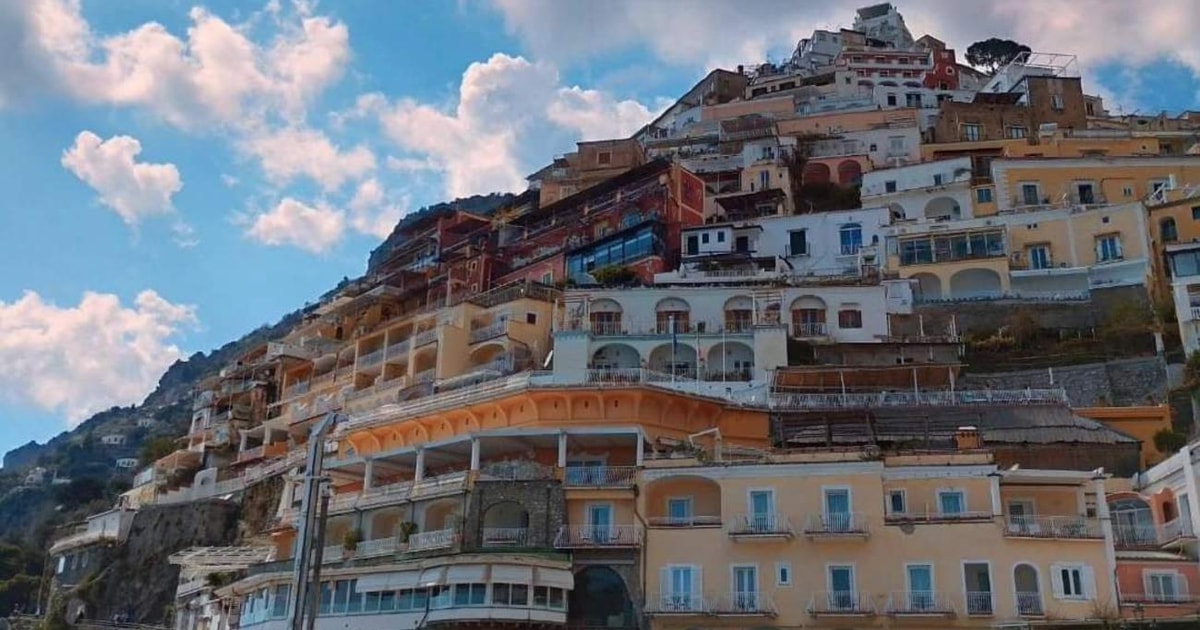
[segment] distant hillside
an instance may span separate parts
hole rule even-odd
[[[383,243],[371,252],[368,261],[368,271],[374,268],[386,258],[387,254],[397,247],[403,240],[402,234],[406,229],[420,221],[439,215],[452,213],[457,210],[485,216],[489,216],[499,208],[511,202],[517,196],[509,193],[494,193],[487,195],[479,195],[436,204],[422,208],[405,216]]]

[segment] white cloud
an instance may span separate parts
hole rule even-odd
[[[332,191],[341,187],[346,181],[360,178],[374,170],[376,166],[375,156],[370,149],[363,145],[344,150],[333,143],[323,132],[309,128],[288,127],[280,129],[255,133],[238,142],[241,150],[256,157],[260,163],[266,176],[274,183],[282,185],[302,176],[307,177],[318,183],[326,191]]]
[[[430,160],[446,174],[446,194],[453,196],[524,189],[524,176],[550,159],[554,153],[572,149],[574,141],[627,136],[653,117],[649,109],[637,101],[619,100],[601,92],[563,85],[554,66],[497,53],[485,62],[472,63],[465,72],[459,89],[459,100],[453,112],[409,99],[388,104],[378,93],[361,96],[354,116],[368,110],[377,114],[386,135],[399,146],[414,155],[388,162],[395,166],[414,166]]]
[[[345,213],[322,202],[310,205],[286,196],[271,210],[255,216],[245,234],[251,238],[269,246],[294,246],[312,253],[325,253],[343,238],[346,227]]]
[[[383,187],[375,177],[361,182],[349,204],[351,226],[358,232],[384,239],[390,235],[398,222],[409,210],[409,201],[407,197],[397,200],[388,199]]]
[[[153,291],[147,290],[138,295],[131,306],[124,306],[116,295],[87,292],[76,306],[61,307],[46,301],[36,292],[29,291],[12,303],[0,302],[0,398],[9,404],[28,405],[65,415],[70,427],[94,413],[114,406],[138,403],[153,389],[163,371],[184,354],[172,340],[182,329],[196,324],[195,307],[170,303]]]
[[[136,162],[142,148],[138,140],[129,136],[114,136],[105,141],[89,130],[78,134],[72,147],[65,151],[61,161],[62,165],[97,192],[101,203],[116,212],[127,225],[135,226],[144,218],[156,215],[168,215],[174,212],[172,197],[182,189],[183,183],[175,164]]]
[[[491,0],[502,15],[509,31],[521,38],[537,57],[564,60],[581,59],[645,45],[659,60],[679,64],[731,68],[737,64],[761,62],[768,53],[789,54],[799,38],[808,36],[814,28],[850,27],[861,0],[816,3],[787,0],[758,0],[752,8],[736,3],[701,0],[680,11],[679,3],[610,0],[600,3],[558,2],[543,0]],[[970,43],[995,36],[1019,40],[1038,51],[1076,54],[1086,70],[1109,62],[1142,66],[1164,57],[1187,65],[1200,81],[1200,38],[1194,37],[1194,26],[1200,23],[1200,3],[1190,0],[1160,0],[1149,12],[1141,5],[1120,0],[1074,0],[1068,3],[1039,0],[1010,0],[1006,2],[949,2],[945,0],[906,0],[896,3],[915,37],[928,33],[947,41],[962,56]]]
[[[348,28],[326,17],[313,17],[302,12],[295,21],[275,20],[280,32],[268,44],[260,45],[249,38],[246,25],[231,24],[199,7],[190,10],[191,25],[184,40],[157,23],[145,23],[125,33],[102,37],[95,34],[82,16],[79,0],[29,0],[0,11],[1,52],[12,53],[15,67],[0,71],[0,103],[32,84],[53,83],[53,89],[88,103],[144,107],[173,126],[191,130],[210,125],[238,126],[276,111],[290,121],[300,120],[310,100],[341,77],[350,58]]]

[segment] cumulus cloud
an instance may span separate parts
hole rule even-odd
[[[8,4],[0,13],[0,36],[0,52],[10,52],[12,62],[0,71],[0,104],[31,85],[41,87],[50,82],[54,90],[88,103],[144,107],[173,126],[192,130],[210,124],[235,126],[275,111],[290,121],[302,118],[307,102],[341,77],[350,57],[349,34],[345,24],[301,11],[298,19],[289,22],[277,18],[278,33],[269,43],[260,45],[247,35],[248,25],[231,24],[199,7],[192,9],[186,39],[172,34],[161,23],[146,23],[124,33],[103,37],[94,34],[81,13],[80,0],[32,0]]]
[[[398,200],[390,199],[377,178],[371,178],[361,182],[349,204],[351,227],[361,233],[383,239],[389,236],[400,219],[407,213],[409,206],[409,199],[405,197]]]
[[[135,226],[144,218],[156,215],[168,215],[174,212],[172,197],[182,189],[183,183],[179,171],[174,164],[138,162],[136,158],[143,151],[139,140],[129,136],[116,136],[103,140],[90,130],[78,134],[72,147],[65,151],[61,160],[62,165],[96,192],[101,203],[114,211],[127,225]]]
[[[740,4],[710,0],[684,3],[676,1],[647,3],[636,0],[611,0],[601,3],[537,0],[492,0],[510,32],[518,36],[540,58],[575,60],[643,46],[664,62],[720,68],[761,61],[773,52],[777,56],[790,53],[799,39],[808,36],[814,28],[851,27],[859,0],[814,3],[785,0],[759,0],[750,11]],[[1190,34],[1200,19],[1200,4],[1191,0],[1164,0],[1154,3],[1153,12],[1123,0],[1075,0],[1069,3],[1023,0],[994,3],[906,0],[896,3],[915,37],[930,32],[962,52],[970,43],[995,36],[1017,39],[1039,51],[1077,54],[1086,69],[1113,62],[1140,66],[1164,57],[1187,65],[1200,80],[1200,40]]]
[[[286,184],[299,177],[306,177],[316,182],[326,191],[336,190],[349,180],[355,180],[374,170],[376,162],[373,152],[367,147],[361,144],[345,150],[337,146],[322,132],[311,128],[286,127],[275,130],[266,130],[251,135],[239,142],[240,149],[257,158],[267,178],[277,184]]]
[[[246,231],[247,236],[261,243],[272,246],[293,246],[312,253],[325,253],[342,240],[346,227],[345,213],[323,202],[309,205],[290,197],[286,197],[270,210],[255,216]]]
[[[196,325],[195,308],[170,302],[149,289],[137,295],[132,305],[124,306],[117,295],[87,292],[76,306],[59,307],[31,290],[12,303],[0,302],[0,398],[9,404],[28,405],[64,415],[72,427],[93,413],[115,406],[139,403],[153,388],[164,370],[185,354],[171,340],[185,328]]]
[[[472,63],[463,74],[457,105],[452,111],[406,98],[391,104],[378,93],[361,96],[354,115],[369,111],[377,116],[387,137],[412,154],[388,163],[398,166],[414,166],[427,159],[444,172],[446,193],[451,197],[524,188],[524,175],[554,155],[573,148],[573,141],[628,136],[654,116],[644,104],[630,100],[618,100],[601,92],[563,85],[554,66],[497,53],[485,62]]]

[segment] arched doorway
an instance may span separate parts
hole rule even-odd
[[[656,306],[656,333],[661,334],[682,333],[690,331],[690,306],[684,299],[673,297],[661,299]]]
[[[1002,294],[1002,287],[1000,275],[994,270],[982,268],[960,270],[950,278],[950,294],[953,299],[989,299],[999,298]]]
[[[692,377],[696,376],[697,352],[695,348],[690,345],[681,342],[663,344],[653,349],[649,356],[650,369],[655,371],[673,374],[677,376],[682,376]]]
[[[617,335],[626,334],[622,325],[622,306],[614,300],[604,298],[593,301],[589,304],[590,322],[591,331],[593,335]]]
[[[805,167],[802,174],[802,182],[804,185],[823,184],[828,184],[831,180],[831,170],[827,164],[816,162],[810,162]]]
[[[575,574],[575,584],[570,596],[568,612],[568,625],[574,627],[632,627],[635,622],[633,605],[624,581],[620,575],[611,568],[604,566],[590,566]]]
[[[626,344],[615,343],[602,346],[595,351],[591,359],[591,369],[636,369],[641,367],[641,358],[637,350]]]
[[[959,204],[954,198],[942,196],[933,198],[926,203],[923,212],[925,218],[930,219],[954,219],[961,218],[961,209]]]
[[[753,313],[754,305],[751,297],[742,295],[729,298],[724,305],[724,321],[725,331],[731,333],[744,333],[752,331]]]
[[[1120,546],[1131,547],[1143,546],[1152,547],[1157,546],[1157,534],[1152,511],[1149,505],[1145,500],[1138,497],[1128,497],[1110,501],[1109,506],[1113,525],[1115,543]]]
[[[1040,616],[1044,614],[1037,568],[1022,562],[1014,567],[1014,584],[1016,595],[1018,613],[1023,616]]]
[[[916,301],[921,302],[939,301],[943,297],[942,292],[941,280],[938,276],[928,273],[919,273],[911,276],[911,279],[917,280],[917,293],[915,297]]]
[[[791,306],[792,320],[792,337],[807,338],[825,336],[827,332],[826,319],[827,306],[821,298],[814,296],[801,296],[792,302]]]
[[[707,354],[705,380],[716,381],[748,381],[752,378],[754,362],[754,353],[752,347],[740,342],[722,342],[710,347]]]
[[[839,183],[844,186],[859,185],[862,179],[862,168],[858,161],[847,159],[839,163],[837,167]]]
[[[483,545],[488,547],[503,546],[512,546],[523,547],[527,545],[527,537],[529,525],[529,514],[520,504],[513,501],[505,501],[490,506],[484,514],[481,536]]]

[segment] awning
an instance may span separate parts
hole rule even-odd
[[[573,590],[574,582],[574,575],[568,570],[539,567],[536,571],[536,578],[535,585],[559,588],[569,590]]]
[[[446,567],[443,566],[425,569],[421,574],[420,579],[417,584],[418,587],[428,587],[446,584]]]
[[[533,568],[528,566],[508,565],[492,565],[491,582],[523,584],[531,584],[533,576]]]
[[[370,592],[389,591],[416,587],[420,573],[415,571],[384,573],[362,576],[357,579],[356,591],[361,592]]]
[[[448,567],[446,577],[446,583],[450,584],[467,583],[480,583],[485,582],[486,565],[478,564],[468,564],[466,565],[453,565]]]

